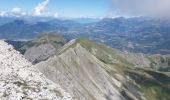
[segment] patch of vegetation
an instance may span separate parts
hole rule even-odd
[[[170,77],[169,77],[163,73],[162,73],[151,71],[146,70],[145,72],[151,75],[153,76],[151,77],[153,77],[158,81],[164,84],[170,84]]]
[[[19,87],[23,86],[27,86],[27,83],[24,81],[17,81],[12,84],[15,84]]]
[[[119,53],[115,50],[111,48],[107,47],[103,44],[94,42],[90,40],[84,39],[77,39],[78,44],[79,43],[90,52],[92,52],[92,49],[96,49],[97,51],[95,55],[98,59],[107,64],[113,64],[113,59],[115,59],[122,62],[123,63],[127,65],[125,66],[133,66],[133,64],[129,63],[127,60],[120,56],[119,57]],[[110,58],[110,57],[115,57],[111,59]]]
[[[16,84],[19,88],[20,87],[24,90],[28,89],[35,92],[39,92],[42,91],[38,88],[29,86],[26,82],[27,81],[17,81],[12,84]],[[37,85],[37,87],[38,87],[38,86]]]
[[[56,96],[63,98],[63,96],[61,92],[55,89],[52,91],[54,92]]]
[[[162,86],[161,85],[154,82],[151,82],[144,85],[141,85],[141,88],[140,89],[144,94],[148,100],[170,100],[170,95],[169,97],[170,90]]]
[[[25,98],[28,100],[33,100],[33,98],[29,97]]]
[[[134,100],[132,96],[131,98],[131,96],[127,91],[123,90],[119,92],[128,100]]]
[[[153,70],[157,71],[166,72],[170,71],[170,59],[169,55],[151,55],[153,56],[148,56],[148,59],[151,61],[150,66]]]
[[[169,72],[170,71],[170,67],[166,67],[164,68],[165,67],[161,67],[160,66],[159,71],[164,72]]]
[[[126,71],[126,74],[130,76],[139,86],[140,84],[140,88],[139,88],[142,93],[144,93],[144,95],[147,99],[148,100],[170,100],[170,89],[166,86],[165,82],[166,84],[168,80],[166,80],[166,81],[161,78],[168,78],[162,74],[154,72],[149,71],[149,72],[144,71],[143,69],[142,73],[140,69],[139,71]]]

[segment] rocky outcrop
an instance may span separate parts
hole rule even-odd
[[[3,41],[0,40],[0,84],[0,99],[3,100],[23,100],[28,99],[33,100],[31,99],[38,100],[46,99],[53,100],[71,100],[72,98],[69,94],[62,89],[59,85],[55,84],[51,81],[46,78],[42,73],[37,70],[35,66],[34,66],[29,62],[18,52],[14,50],[12,46],[9,45]]]
[[[42,44],[38,46],[34,46],[26,50],[25,55],[24,53],[25,58],[26,58],[31,62],[34,64],[39,62],[42,61],[48,60],[47,59],[55,54],[55,50],[56,50],[53,45],[49,44]]]
[[[27,59],[34,64],[38,63],[39,62],[44,61],[51,57],[55,55],[57,49],[61,47],[65,44],[66,41],[62,36],[55,33],[56,34],[52,33],[45,33],[41,35],[25,44],[24,47],[22,47],[21,51],[23,48],[25,52],[24,55],[26,59]]]

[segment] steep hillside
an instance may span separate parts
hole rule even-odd
[[[72,98],[69,94],[64,91],[59,85],[55,84],[51,81],[47,79],[44,75],[37,70],[35,66],[34,66],[29,62],[18,52],[14,50],[12,46],[9,45],[3,41],[0,40],[0,84],[0,99],[3,100],[19,100],[23,99],[30,100],[34,99],[37,100],[43,99],[56,100],[61,100],[66,99],[71,100]]]
[[[101,44],[97,44],[89,40],[77,39],[78,40],[73,40],[68,43],[61,48],[57,50],[55,56],[48,59],[47,61],[41,62],[36,65],[41,72],[45,74],[48,78],[57,83],[58,83],[71,94],[75,96],[78,100],[95,100],[93,99],[102,100],[122,100],[126,99],[133,100],[162,100],[162,99],[166,100],[170,99],[169,92],[170,94],[170,78],[167,73],[159,72],[155,72],[161,68],[162,68],[162,65],[168,65],[167,61],[159,63],[161,60],[154,56],[150,56],[142,54],[138,54],[118,51],[105,46]],[[155,63],[152,65],[153,62],[157,62]]]
[[[170,71],[170,59],[170,55],[163,55],[157,54],[153,55],[149,55],[141,53],[134,53],[126,52],[122,52],[118,50],[110,48],[111,47],[106,47],[105,45],[96,43],[95,42],[84,39],[77,39],[76,41],[79,43],[81,43],[81,45],[94,55],[100,60],[105,63],[110,64],[115,64],[116,61],[119,61],[125,64],[125,66],[129,66],[133,67],[144,68],[157,71]]]
[[[60,83],[61,86],[68,91],[78,99],[81,100],[91,100],[95,99],[100,100],[110,100],[114,98],[114,99],[119,100],[124,100],[125,98],[121,96],[121,95],[113,86],[113,81],[118,82],[110,77],[109,77],[108,73],[103,69],[104,63],[102,63],[92,55],[85,49],[79,44],[77,44],[74,48],[70,48],[62,54],[54,57],[44,62],[40,63],[37,65],[40,71],[44,73],[47,77],[57,83]],[[119,85],[119,81],[118,83],[114,84]]]
[[[66,42],[66,40],[60,35],[55,34],[57,33],[53,34],[55,33],[45,33],[28,42],[24,44],[24,46],[19,49],[23,53],[26,58],[27,59],[34,64],[39,62],[42,61],[43,61],[54,55],[55,55],[55,51],[59,48],[63,46]]]

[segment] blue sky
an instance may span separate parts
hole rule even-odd
[[[102,17],[117,17],[124,16],[122,17],[142,16],[148,15],[155,16],[166,16],[170,17],[170,0],[0,0],[0,16],[24,16],[28,15],[35,16],[44,16],[63,17],[69,18],[86,17],[93,17],[97,18]]]
[[[25,12],[31,14],[35,13],[35,7],[37,7],[39,3],[40,4],[46,1],[48,1],[47,5],[45,5],[45,9],[43,9],[43,13],[45,14],[49,14],[50,15],[54,13],[58,15],[60,17],[103,17],[107,16],[111,13],[110,4],[111,4],[110,0],[48,0],[50,1],[46,0],[0,0],[0,12],[6,12],[10,13],[12,9],[17,12]]]

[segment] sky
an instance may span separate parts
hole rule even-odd
[[[17,13],[19,17],[20,13],[22,15],[29,15],[42,16],[46,16],[65,17],[101,17],[108,16],[110,13],[110,6],[111,2],[108,0],[0,0],[0,12],[1,16],[4,15],[17,15]]]
[[[105,17],[116,17],[121,16],[125,17],[140,16],[150,15],[155,16],[169,16],[170,14],[170,0],[0,0],[0,16],[43,16],[62,17],[71,18],[90,17],[96,18]]]

